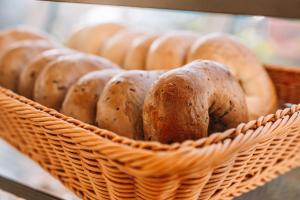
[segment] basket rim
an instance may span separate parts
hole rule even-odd
[[[62,114],[56,110],[46,107],[38,103],[23,96],[19,95],[8,89],[4,88],[0,86],[0,92],[8,97],[30,106],[35,109],[45,112],[51,116],[59,119],[90,132],[104,139],[108,139],[115,143],[121,144],[135,148],[138,148],[146,150],[162,151],[177,150],[181,148],[190,147],[197,148],[201,148],[215,144],[223,143],[225,140],[229,139],[233,141],[235,137],[241,134],[244,135],[247,131],[256,129],[265,125],[270,122],[275,122],[280,119],[287,116],[291,116],[295,113],[300,111],[300,104],[294,104],[289,108],[282,109],[278,109],[275,113],[264,116],[259,117],[258,119],[249,121],[245,123],[240,123],[236,128],[232,128],[227,130],[223,132],[217,132],[212,134],[207,137],[196,140],[187,140],[181,143],[164,144],[159,142],[151,141],[134,140],[117,134],[108,130],[97,127],[80,121],[71,117],[66,116]],[[99,135],[99,131],[102,133]]]
[[[300,66],[294,66],[282,65],[267,63],[266,63],[262,65],[264,66],[264,67],[268,69],[269,67],[269,69],[273,69],[277,70],[284,71],[292,73],[300,73]]]
[[[41,118],[60,124],[50,128],[58,134],[62,134],[62,140],[67,139],[71,139],[75,145],[73,148],[80,148],[84,152],[85,156],[105,157],[115,166],[122,170],[132,174],[143,176],[163,175],[173,173],[180,173],[192,170],[205,170],[231,160],[234,156],[249,148],[255,147],[258,143],[266,141],[276,135],[276,131],[286,127],[292,123],[296,123],[300,122],[300,104],[294,104],[289,108],[278,110],[273,114],[262,116],[255,120],[240,124],[235,128],[230,129],[223,132],[215,133],[207,137],[196,140],[189,140],[182,143],[164,144],[158,142],[148,141],[139,141],[120,136],[112,132],[84,123],[80,121],[64,115],[53,109],[48,108],[28,99],[0,86],[0,103],[4,106],[15,107],[14,112],[27,114],[30,113]],[[291,71],[280,66],[270,66],[282,71]],[[74,134],[84,135],[80,141],[74,138]],[[64,128],[58,128],[61,124]],[[299,74],[300,69],[296,69]]]

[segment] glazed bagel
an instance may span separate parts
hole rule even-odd
[[[54,49],[48,50],[43,52],[37,56],[26,65],[23,66],[25,66],[21,73],[19,80],[18,88],[18,92],[19,94],[31,99],[33,98],[33,91],[35,83],[36,80],[43,68],[49,63],[56,60],[59,57],[71,54],[78,53],[69,49],[61,48],[58,49]]]
[[[4,52],[6,48],[15,42],[25,40],[49,40],[49,36],[45,35],[45,34],[32,29],[28,27],[19,26],[21,27],[17,27],[0,31],[0,55]]]
[[[188,51],[193,42],[198,38],[195,34],[186,32],[182,33],[170,33],[163,36],[154,41],[151,46],[147,57],[146,64],[146,70],[163,69],[170,69],[182,66],[186,63],[186,59]]]
[[[107,43],[105,43],[104,47],[101,54],[104,57],[121,66],[123,66],[125,61],[126,52],[127,52],[129,47],[133,41],[137,38],[146,35],[143,32],[134,30],[124,30],[119,32],[109,39]]]
[[[67,42],[66,45],[71,48],[88,53],[95,54],[99,55],[103,47],[103,46],[108,39],[118,32],[126,28],[124,25],[117,23],[102,23],[100,24],[93,25],[89,26],[86,26],[75,31],[71,33]]]
[[[277,101],[276,92],[273,84],[266,71],[260,62],[252,52],[235,39],[227,35],[221,34],[210,34],[198,40],[192,47],[189,53],[188,60],[192,61],[196,59],[204,59],[213,60],[225,64],[240,83],[246,95],[246,99],[248,107],[249,115],[249,119],[255,119],[263,115],[269,114],[275,111],[277,107]]]
[[[116,65],[107,60],[103,58],[90,55],[78,54],[73,54],[71,55],[63,56],[59,58],[53,62],[49,63],[42,71],[38,77],[35,84],[34,91],[34,100],[48,107],[60,110],[62,103],[67,92],[71,85],[75,83],[80,77],[87,73],[98,70],[118,68]]]
[[[151,45],[159,36],[157,35],[145,35],[147,36],[140,37],[134,40],[128,50],[128,52],[126,55],[124,66],[125,69],[130,69],[128,70],[137,69],[145,69],[146,65],[146,60],[148,53],[149,49]]]
[[[115,69],[108,69],[99,71],[91,72],[81,77],[69,90],[63,102],[61,113],[90,124],[95,124],[96,120],[96,115],[97,103],[100,95],[101,95],[105,85],[111,78],[121,72],[121,70]]]
[[[144,101],[144,98],[148,90],[153,83],[164,72],[160,71],[153,71],[133,70],[129,70],[131,71],[124,72],[116,76],[109,81],[105,87],[100,98],[98,102],[97,109],[97,123],[99,127],[107,129],[112,131],[120,135],[136,139],[143,139],[143,130],[142,109]]]
[[[143,116],[145,140],[153,140],[165,143],[181,142],[190,139],[197,139],[208,135],[217,131],[222,131],[238,125],[239,123],[247,121],[248,113],[244,94],[239,84],[227,69],[222,65],[218,63],[210,61],[201,61],[197,60],[181,68],[175,69],[165,73],[155,82],[149,90],[144,102]]]
[[[44,51],[55,48],[57,48],[57,45],[44,40],[33,40],[35,41],[27,40],[16,42],[11,45],[5,50],[0,58],[0,85],[9,89],[16,91],[18,87],[19,78],[22,71],[27,64],[39,54]]]

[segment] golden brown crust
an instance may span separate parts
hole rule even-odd
[[[71,33],[67,42],[66,45],[71,48],[88,53],[99,55],[104,45],[113,35],[126,28],[125,25],[118,23],[100,23],[102,24],[98,24],[84,27]]]
[[[137,38],[145,35],[145,33],[140,31],[132,30],[125,30],[119,32],[112,37],[106,42],[101,54],[104,57],[121,66],[123,66],[125,61],[126,54],[131,43]]]
[[[74,51],[69,50],[71,49],[60,48],[58,49],[53,49],[45,51],[40,54],[32,60],[26,65],[25,66],[21,73],[19,80],[18,88],[18,92],[19,94],[31,99],[33,98],[33,91],[35,83],[36,80],[43,68],[49,63],[56,60],[58,58],[62,56],[77,53]]]
[[[104,70],[91,72],[83,76],[74,84],[72,86],[69,90],[66,96],[62,106],[61,113],[90,124],[95,124],[96,120],[96,116],[97,104],[99,98],[107,82],[114,76],[120,73],[122,71],[118,69],[108,69]]]
[[[98,102],[97,109],[97,123],[99,127],[107,129],[113,131],[118,134],[131,138],[138,139],[143,139],[142,110],[145,95],[152,84],[162,73],[162,71],[152,71],[132,70],[130,71],[124,72],[116,76],[108,82],[104,89],[102,94]]]
[[[213,60],[224,64],[229,67],[229,69],[234,76],[238,79],[245,93],[249,112],[249,118],[254,119],[260,116],[272,113],[277,109],[277,101],[276,92],[273,84],[266,71],[262,65],[252,52],[235,39],[229,36],[222,34],[210,34],[198,40],[192,47],[189,53],[188,60],[192,61],[196,59],[204,59]]]
[[[221,64],[210,61],[195,61],[181,68],[175,69],[168,72],[161,76],[149,90],[144,102],[143,117],[145,140],[155,140],[164,143],[180,142],[190,139],[196,139],[207,136],[210,133],[227,129],[238,125],[239,123],[247,121],[247,108],[245,98],[242,89],[229,72]]]
[[[82,76],[87,73],[97,70],[119,68],[109,61],[103,58],[90,55],[78,54],[74,54],[72,55],[64,56],[59,58],[55,61],[48,64],[42,71],[36,81],[34,89],[34,100],[48,107],[58,110],[60,109],[65,96],[69,88]]]
[[[19,26],[21,27],[17,27],[0,31],[0,56],[6,48],[15,42],[25,40],[50,40],[48,36],[43,33],[39,32],[28,27],[23,27]]]
[[[44,40],[33,40],[35,41],[28,40],[16,42],[8,47],[5,51],[0,58],[0,85],[9,89],[16,91],[18,86],[19,78],[22,71],[27,64],[39,54],[44,51],[54,48],[57,48],[56,44],[54,44]]]
[[[151,45],[159,36],[157,35],[145,35],[147,36],[140,37],[135,39],[132,43],[128,50],[128,52],[126,55],[124,66],[125,69],[133,70],[134,69],[145,69],[146,67],[146,61],[148,53],[149,50]]]
[[[182,65],[186,64],[186,59],[188,51],[193,42],[199,37],[192,33],[187,32],[179,33],[173,33],[167,34],[159,38],[153,42],[148,53],[146,64],[146,70],[163,69],[170,69],[182,66]]]

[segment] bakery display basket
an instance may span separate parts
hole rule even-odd
[[[231,199],[267,182],[281,174],[300,165],[300,105],[295,104],[289,107],[247,123],[221,133],[213,134],[207,138],[194,141],[187,141],[181,144],[164,145],[159,143],[136,141],[122,137],[108,131],[91,126],[65,116],[51,109],[45,107],[3,88],[0,88],[0,129],[1,137],[22,152],[27,155],[79,196],[84,199],[217,199]],[[296,68],[272,66],[266,66],[275,84],[281,102],[296,103],[300,97],[300,69]]]
[[[72,191],[79,197],[86,200],[110,199],[115,200],[135,199],[152,200],[180,200],[230,200],[264,184],[284,173],[300,165],[300,68],[270,65],[264,65],[275,85],[281,108],[274,113],[239,125],[235,128],[227,130],[221,133],[215,133],[206,138],[168,145],[155,142],[138,141],[119,136],[115,133],[92,126],[66,116],[52,109],[43,106],[0,86],[0,137],[33,160]],[[295,1],[292,6],[288,3],[279,0],[273,1],[269,0],[265,2],[274,5],[257,7],[258,0],[246,2],[241,4],[231,1],[220,6],[218,0],[214,3],[203,0],[199,1],[190,0],[183,3],[179,1],[146,1],[126,0],[122,1],[90,0],[65,0],[69,2],[82,3],[97,3],[102,4],[187,10],[239,14],[251,14],[295,18],[300,18],[299,9],[300,1]]]

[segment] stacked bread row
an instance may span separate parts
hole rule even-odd
[[[104,23],[91,26],[87,26],[73,32],[70,36],[67,42],[68,47],[88,53],[94,54],[105,57],[121,66],[125,69],[141,69],[145,70],[164,69],[179,67],[187,63],[187,51],[196,40],[198,38],[197,34],[189,32],[176,32],[160,34],[149,33],[135,29],[129,28],[121,24],[111,23]]]
[[[214,60],[227,66],[231,72],[240,83],[245,93],[249,112],[250,119],[255,119],[263,115],[273,112],[277,105],[276,93],[272,82],[261,63],[252,52],[234,38],[230,36],[222,34],[209,34],[201,37],[195,33],[187,32],[178,32],[166,33],[158,35],[147,33],[137,30],[128,28],[124,25],[112,23],[105,23],[92,26],[87,26],[72,33],[67,43],[70,48],[74,48],[78,50],[99,55],[107,58],[125,69],[160,70],[167,70],[179,67],[198,59]]]
[[[5,87],[34,100],[48,107],[58,110],[67,115],[88,123],[110,130],[120,135],[136,139],[153,140],[165,143],[179,142],[189,139],[195,139],[206,136],[211,133],[233,127],[252,118],[272,112],[276,109],[276,97],[273,85],[264,69],[254,55],[246,48],[234,39],[225,35],[208,35],[196,40],[196,36],[189,33],[164,34],[166,36],[144,36],[134,39],[122,25],[114,25],[117,29],[107,29],[108,34],[102,29],[97,29],[89,33],[84,32],[87,28],[75,32],[69,41],[69,46],[82,51],[99,51],[113,61],[93,55],[62,47],[47,36],[43,34],[20,28],[0,32],[0,84]],[[148,57],[153,58],[151,66],[161,66],[152,68],[161,70],[128,70],[120,67],[113,62],[124,65],[122,59],[132,63],[148,63]],[[136,49],[136,55],[131,51],[138,42],[146,39],[148,45]],[[199,59],[208,59],[213,61],[196,60],[180,68],[166,71],[170,68],[182,66],[186,61],[187,56],[192,60]],[[194,46],[184,40],[178,40],[181,36],[193,38]],[[139,65],[131,64],[127,66],[143,68],[147,65]],[[95,34],[96,38],[89,42],[91,34]],[[156,53],[151,53],[152,49],[162,49]],[[113,24],[103,24],[98,27],[109,26]],[[164,62],[164,67],[156,64]],[[214,61],[218,61],[227,65],[220,64]],[[258,86],[257,81],[263,84]]]

